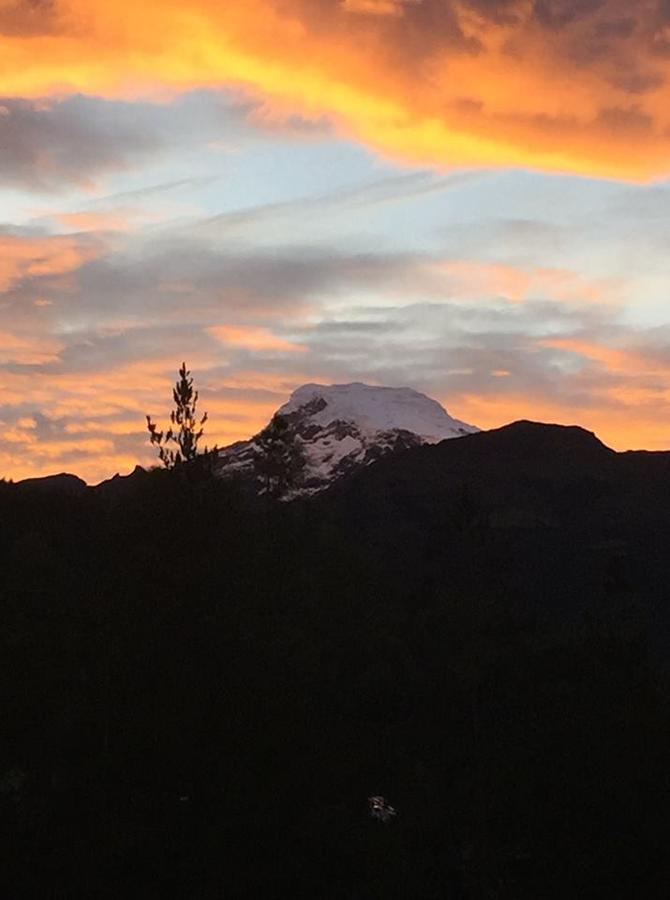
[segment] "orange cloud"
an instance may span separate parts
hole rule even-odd
[[[13,363],[28,365],[38,365],[52,362],[58,359],[58,354],[62,349],[62,345],[56,339],[32,337],[21,335],[4,330],[0,330],[0,364]]]
[[[104,249],[99,243],[85,240],[77,236],[28,237],[11,234],[0,234],[0,292],[6,291],[15,283],[26,278],[50,275],[60,275],[74,271],[87,261],[100,255]]]
[[[292,342],[277,336],[264,327],[223,325],[221,326],[213,326],[206,329],[208,333],[224,344],[255,351],[304,352],[308,349],[303,345]]]
[[[533,280],[530,273],[520,268],[500,263],[489,263],[480,261],[458,260],[438,264],[438,270],[446,274],[454,292],[459,296],[476,298],[484,295],[503,296],[514,301],[521,301],[527,296]]]
[[[130,231],[131,227],[129,220],[132,216],[132,211],[126,210],[117,210],[109,212],[90,212],[86,211],[54,214],[52,219],[68,228],[73,228],[79,231]]]
[[[534,266],[514,266],[509,264],[474,260],[450,260],[431,264],[426,267],[430,275],[437,278],[437,285],[444,290],[444,276],[446,276],[448,289],[457,297],[477,299],[483,296],[501,296],[514,302],[520,302],[533,297],[561,301],[583,301],[613,303],[618,302],[622,286],[621,281],[615,278],[592,279],[565,268]]]
[[[402,16],[403,12],[402,3],[395,0],[343,0],[343,5],[346,11],[357,13],[366,13],[374,15],[383,15]]]
[[[508,0],[256,0],[146,0],[141,5],[125,0],[54,0],[39,22],[27,13],[30,3],[14,2],[0,5],[4,36],[0,67],[0,94],[29,97],[78,91],[128,97],[201,87],[246,86],[283,108],[308,117],[330,116],[343,131],[399,159],[445,166],[526,166],[642,180],[667,173],[670,142],[670,23],[657,2],[612,0],[586,4]]]
[[[613,372],[638,376],[658,374],[670,376],[670,361],[656,358],[645,351],[625,348],[617,348],[589,341],[570,338],[553,338],[539,341],[539,345],[568,351],[596,363]]]

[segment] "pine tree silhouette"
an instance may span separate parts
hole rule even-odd
[[[197,413],[198,391],[193,389],[193,379],[184,361],[179,371],[179,378],[173,389],[173,397],[175,408],[170,415],[171,426],[165,431],[159,431],[156,423],[152,421],[150,415],[146,416],[151,445],[158,445],[158,455],[165,468],[172,469],[184,462],[193,461],[199,454],[198,444],[204,433],[204,426],[208,418],[207,412],[198,420]],[[201,454],[209,453],[205,446]]]

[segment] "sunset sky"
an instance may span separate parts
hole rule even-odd
[[[253,434],[302,382],[358,382],[414,387],[441,401],[452,415],[487,429],[521,418],[583,425],[615,449],[670,449],[670,0],[237,0],[0,0],[0,465],[0,477],[20,478],[69,470],[92,483],[154,460],[143,416],[166,420],[178,366],[187,361],[210,419],[207,441],[221,445]]]

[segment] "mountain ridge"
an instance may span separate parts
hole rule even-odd
[[[455,438],[478,431],[476,427],[451,417],[438,402],[410,388],[372,386],[355,382],[336,385],[305,384],[293,392],[288,401],[278,409],[273,418],[284,419],[290,439],[299,443],[305,457],[305,469],[300,487],[295,493],[316,493],[357,468],[366,466],[391,453],[413,447]],[[228,477],[241,474],[256,480],[261,455],[259,441],[270,426],[247,441],[239,442],[219,452],[216,473],[220,477]]]
[[[421,446],[428,455],[423,458],[438,463],[445,461],[443,454],[448,456],[450,462],[460,456],[464,466],[473,467],[479,455],[486,456],[491,451],[499,464],[504,466],[507,454],[517,462],[525,457],[539,465],[562,459],[568,466],[580,460],[593,465],[608,464],[615,460],[626,466],[643,463],[651,468],[663,469],[670,464],[670,451],[627,450],[616,451],[606,445],[592,432],[580,426],[540,422],[523,419],[492,429],[473,432],[460,436],[468,450],[467,455],[455,450],[450,442],[442,447],[438,444],[417,443],[410,434],[408,444],[404,449],[415,450]],[[127,475],[117,474],[94,485],[88,485],[72,472],[32,477],[15,482],[15,486],[25,490],[36,488],[61,493],[79,494],[88,491],[113,494],[130,490],[134,481],[147,475],[150,471],[138,465]],[[248,448],[253,439],[234,442],[219,453]]]

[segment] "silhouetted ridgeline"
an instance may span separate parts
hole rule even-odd
[[[613,453],[582,429],[521,424],[399,453],[349,477],[314,499],[280,503],[257,498],[240,483],[213,482],[200,469],[132,473],[93,490],[66,476],[15,485],[0,483],[2,725],[0,743],[1,878],[4,897],[131,898],[495,898],[513,899],[666,898],[668,881],[670,652],[670,453]],[[369,818],[365,800],[375,793],[387,797],[399,814],[387,825]]]

